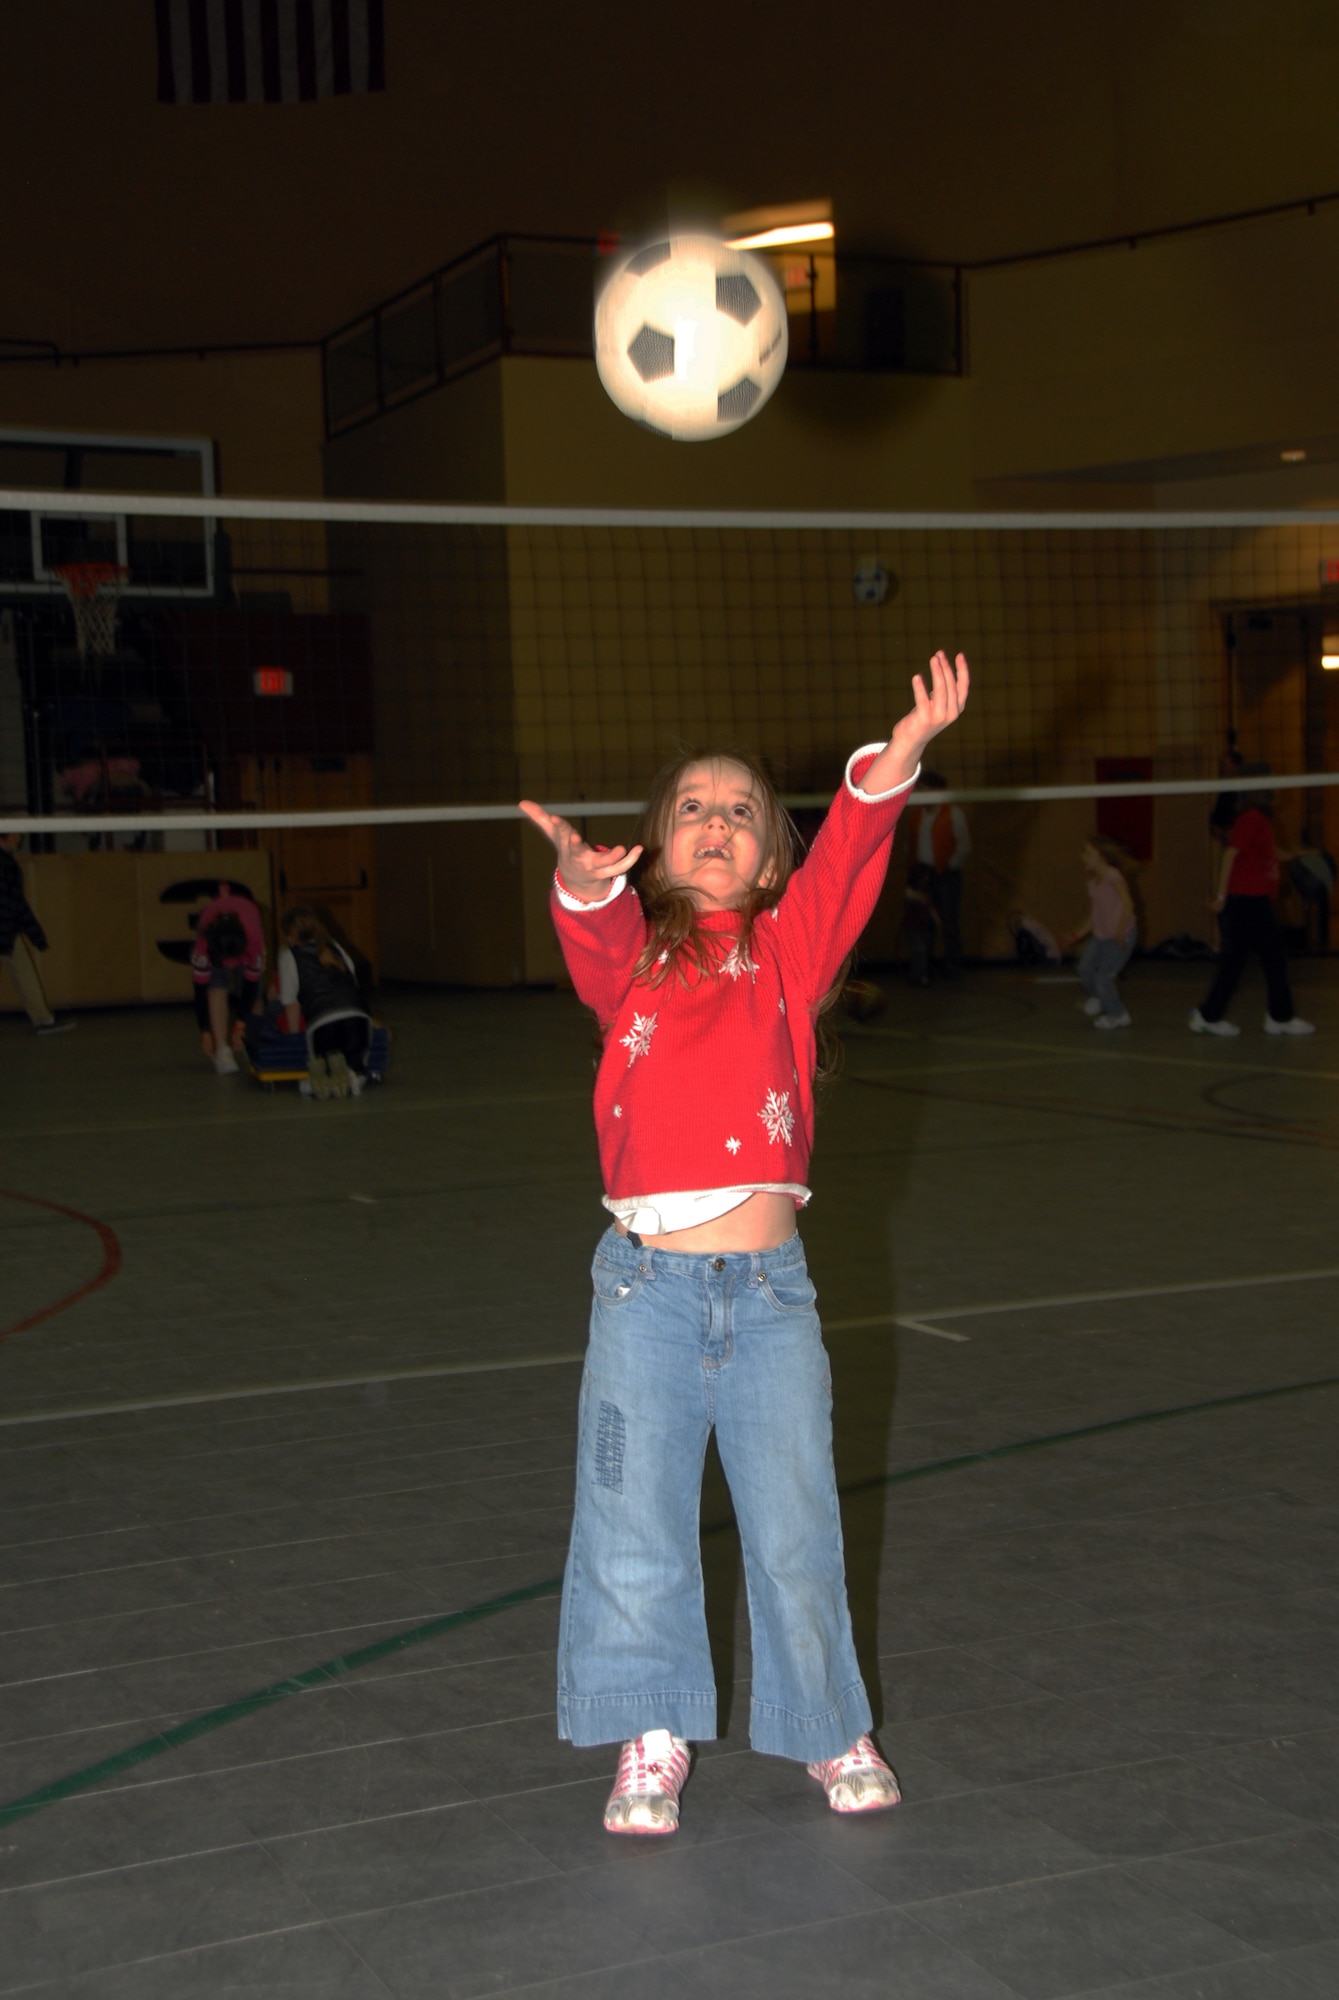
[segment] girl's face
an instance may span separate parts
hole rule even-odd
[[[1097,849],[1090,843],[1085,843],[1080,851],[1080,860],[1089,873],[1096,875],[1102,872],[1106,864]]]
[[[700,908],[733,908],[741,904],[750,889],[770,880],[771,868],[766,866],[761,835],[761,809],[749,771],[731,760],[719,759],[693,764],[682,773],[673,799],[662,864],[667,882],[691,895]]]

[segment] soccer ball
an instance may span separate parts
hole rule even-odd
[[[871,555],[861,558],[854,573],[852,584],[854,598],[859,603],[875,607],[884,602],[891,592],[895,592],[897,582],[880,557]]]
[[[596,303],[594,327],[596,365],[604,388],[621,411],[658,434],[682,442],[725,436],[755,415],[779,384],[787,357],[788,329],[784,296],[770,269],[761,259],[708,236],[682,235],[655,242],[624,258],[609,276]]]

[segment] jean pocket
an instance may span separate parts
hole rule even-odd
[[[815,1311],[816,1303],[816,1290],[806,1271],[802,1269],[795,1271],[759,1272],[759,1286],[769,1305],[779,1313],[795,1314]]]
[[[592,1267],[592,1283],[596,1299],[604,1306],[616,1309],[626,1305],[636,1297],[646,1282],[646,1270],[597,1256]]]

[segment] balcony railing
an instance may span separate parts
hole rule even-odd
[[[609,240],[511,235],[492,239],[336,331],[322,343],[326,436],[338,436],[508,353],[591,359],[593,304],[598,261],[609,252]],[[959,266],[793,251],[777,264],[790,312],[790,366],[956,376],[964,372],[962,272]]]

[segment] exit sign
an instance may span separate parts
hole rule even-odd
[[[262,667],[253,672],[253,686],[255,694],[260,697],[291,696],[293,691],[293,678],[290,671],[274,667]],[[1336,581],[1339,581],[1339,565],[1336,565]]]
[[[1320,582],[1322,587],[1326,586],[1339,585],[1339,557],[1334,558],[1322,558],[1319,565],[1320,573]]]

